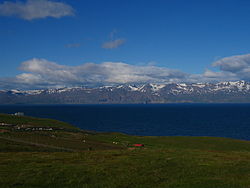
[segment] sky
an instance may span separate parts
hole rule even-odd
[[[250,81],[250,1],[245,0],[136,0],[18,0],[0,0],[0,89],[27,89],[86,86],[125,84],[189,82],[212,82],[242,80]]]

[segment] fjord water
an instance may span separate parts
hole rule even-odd
[[[0,106],[0,113],[7,113],[24,112],[25,115],[46,118],[51,118],[64,121],[86,130],[89,130],[105,132],[120,132],[135,135],[162,136],[204,136],[227,137],[241,139],[250,140],[250,104],[165,104],[159,105],[155,104],[147,104],[143,105],[11,105],[7,106],[3,105]]]

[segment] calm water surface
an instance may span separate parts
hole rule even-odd
[[[72,124],[83,129],[90,130],[108,132],[121,132],[134,135],[173,136],[171,135],[200,136],[208,136],[227,137],[250,140],[250,104],[168,104],[164,105],[12,105],[8,106],[2,105],[0,107],[0,113],[7,113],[24,112],[25,115],[38,117],[58,119]]]

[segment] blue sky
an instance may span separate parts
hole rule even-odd
[[[250,76],[250,59],[249,55],[250,49],[250,0],[188,0],[86,0],[64,1],[56,0],[0,0],[0,88],[7,88],[22,87],[33,88],[37,86],[44,87],[74,86],[95,83],[109,84],[155,82],[203,82],[236,80],[240,79],[249,80]],[[67,76],[63,77],[64,72]]]

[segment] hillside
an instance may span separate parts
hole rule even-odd
[[[67,123],[55,120],[50,119],[38,118],[23,116],[12,115],[6,114],[0,114],[0,123],[10,124],[10,128],[12,124],[12,127],[19,126],[21,128],[27,128],[31,127],[35,128],[42,127],[48,127],[56,129],[64,129],[75,130],[79,130],[79,129]],[[15,127],[17,128],[19,127]]]
[[[99,133],[80,130],[72,126],[65,123],[53,120],[28,117],[23,117],[0,114],[0,187],[85,187],[92,188],[101,187],[108,188],[135,187],[142,188],[163,187],[198,188],[202,187],[207,188],[215,187],[224,188],[243,188],[250,187],[250,142],[225,138],[201,137],[166,137],[132,136],[119,133]],[[25,123],[29,124],[29,129],[20,126]],[[137,147],[133,144],[144,144],[144,147]]]
[[[86,137],[95,133],[90,132],[81,130],[67,123],[55,120],[49,119],[35,118],[31,117],[10,115],[4,114],[0,114],[0,138],[2,147],[0,147],[0,151],[48,151],[79,151],[88,150],[89,148],[96,149],[106,149],[121,148],[117,146],[109,143],[101,142],[95,139],[90,138],[86,144]]]

